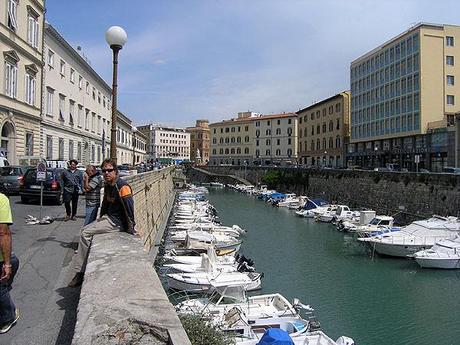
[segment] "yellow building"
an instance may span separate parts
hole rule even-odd
[[[2,6],[0,21],[0,48],[3,60],[0,66],[0,127],[1,133],[0,154],[6,156],[11,164],[18,164],[21,158],[40,155],[40,124],[41,114],[43,35],[45,9],[43,0],[7,0],[1,2]]]
[[[352,97],[351,118],[351,143],[349,153],[350,161],[361,166],[384,166],[391,163],[413,170],[415,161],[420,162],[419,167],[438,170],[443,166],[454,162],[454,154],[447,155],[450,150],[449,142],[453,132],[445,128],[454,124],[454,114],[460,110],[460,90],[457,85],[460,77],[460,26],[420,23],[360,57],[351,63],[350,76]],[[443,121],[445,130],[439,130],[439,121]]]
[[[210,139],[209,120],[196,120],[196,124],[195,127],[187,127],[186,132],[190,133],[190,160],[195,163],[205,165],[209,162],[210,146]]]
[[[348,143],[350,134],[349,126],[350,110],[350,91],[345,91],[314,104],[297,112],[299,132],[298,133],[299,163],[309,166],[318,166],[341,167],[345,165],[344,157],[346,153],[345,148]]]
[[[226,120],[216,123],[210,124],[211,136],[211,146],[210,165],[288,165],[297,163],[297,118],[295,113],[288,113],[267,115],[251,112],[240,112],[237,118]]]

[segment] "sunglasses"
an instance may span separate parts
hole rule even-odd
[[[116,169],[110,168],[112,169],[101,169],[102,173],[110,173],[114,171]]]

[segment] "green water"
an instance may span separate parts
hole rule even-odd
[[[229,190],[210,190],[209,198],[219,212],[222,223],[226,225],[237,224],[248,230],[242,250],[245,255],[255,260],[257,271],[264,272],[263,288],[259,293],[280,292],[290,300],[295,297],[299,298],[302,302],[313,306],[324,331],[335,340],[341,335],[351,336],[359,345],[435,344],[440,345],[460,344],[460,271],[428,270],[419,268],[414,261],[376,256],[372,261],[369,251],[363,245],[356,243],[351,236],[340,233],[331,225],[295,216],[294,212],[283,208],[276,208],[250,196]]]

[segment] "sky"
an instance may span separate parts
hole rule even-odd
[[[52,0],[46,0],[47,19],[73,47],[80,46],[97,73],[111,86],[112,80],[112,52],[105,41],[105,32],[112,24],[124,27],[129,39],[119,54],[118,108],[137,125],[151,123],[180,127],[193,126],[196,119],[208,119],[211,123],[236,117],[238,112],[251,111],[267,114],[297,111],[349,88],[349,66],[352,61],[419,22],[460,25],[460,1],[456,0],[302,0]]]

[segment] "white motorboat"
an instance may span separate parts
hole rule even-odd
[[[399,257],[406,257],[413,254],[418,251],[431,248],[438,240],[449,238],[453,238],[460,233],[460,220],[456,217],[446,217],[434,216],[428,219],[414,222],[405,227],[400,230],[370,237],[364,237],[358,238],[358,241],[364,242],[369,244],[373,250],[380,254]]]
[[[286,195],[285,193],[285,198],[277,203],[276,205],[279,207],[289,207],[290,204],[296,202],[297,204],[298,200],[298,199],[295,194],[291,193],[287,193]]]
[[[166,274],[169,288],[175,290],[191,292],[201,292],[205,293],[212,292],[218,287],[222,287],[230,285],[237,285],[241,286],[248,291],[253,291],[261,288],[261,281],[262,275],[255,272],[218,272],[213,269],[205,272],[191,273],[178,273]]]
[[[236,333],[235,343],[241,345],[256,345],[260,340],[267,329],[272,328],[280,328],[287,332],[295,344],[339,345],[354,344],[352,339],[342,336],[340,342],[335,342],[321,331],[319,323],[313,315],[313,310],[310,306],[300,303],[296,298],[292,305],[285,297],[278,293],[247,297],[240,286],[231,285],[223,288],[217,288],[215,294],[208,298],[201,298],[185,301],[175,306],[179,314],[191,314],[198,315],[227,332]],[[300,315],[301,309],[306,314],[305,318]]]
[[[453,239],[443,239],[438,241],[429,249],[422,250],[417,252],[412,256],[419,265],[424,268],[456,269],[460,269],[460,237],[458,236]]]
[[[181,231],[175,231],[170,234],[170,239],[174,242],[178,242],[182,243],[186,241],[188,235],[191,239],[206,242],[233,242],[239,237],[239,233],[232,233],[220,231],[212,231],[212,232],[196,230],[185,230]]]
[[[210,185],[212,187],[223,188],[224,186],[224,184],[219,182],[211,182]]]
[[[296,215],[303,217],[309,218],[313,218],[315,215],[314,210],[316,209],[320,209],[325,211],[329,205],[330,204],[326,201],[322,199],[310,199],[308,197],[305,204],[300,210],[296,211]]]
[[[328,222],[344,220],[348,219],[359,218],[359,212],[357,211],[351,211],[349,207],[345,205],[337,205],[336,209],[334,210],[327,211],[315,217],[316,220],[322,222]]]

